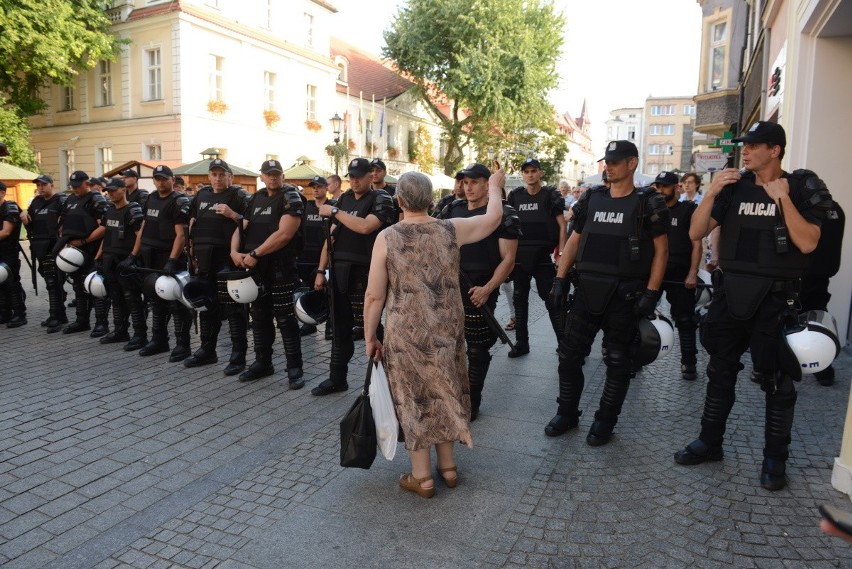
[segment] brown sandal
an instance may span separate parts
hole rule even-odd
[[[512,317],[504,328],[505,330],[510,331],[514,330],[515,328],[516,322],[516,318]]]
[[[442,468],[438,468],[439,473],[446,486],[450,488],[455,488],[458,483],[457,465],[452,467]],[[443,473],[455,472],[456,476],[448,479]]]
[[[421,483],[425,482],[432,481],[432,477],[416,478],[410,473],[409,473],[402,476],[399,481],[400,488],[415,493],[423,498],[430,498],[434,496],[436,492],[434,485],[429,488],[424,488]]]

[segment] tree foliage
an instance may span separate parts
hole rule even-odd
[[[422,98],[440,120],[445,135],[446,149],[442,159],[444,173],[453,174],[463,159],[462,148],[474,141],[478,147],[488,146],[498,151],[507,149],[507,133],[538,130],[552,132],[553,110],[546,98],[548,91],[557,85],[556,64],[561,52],[563,15],[556,13],[550,0],[410,0],[398,12],[391,27],[383,33],[387,45],[383,53],[415,83]]]
[[[0,58],[3,62],[0,72],[0,94],[23,115],[31,115],[44,108],[45,104],[39,97],[38,89],[48,84],[71,85],[80,71],[93,68],[100,59],[114,59],[120,41],[112,34],[110,20],[106,17],[104,0],[0,0],[0,21],[2,25],[0,36]]]
[[[8,146],[9,155],[5,160],[9,163],[33,171],[38,171],[35,155],[29,144],[29,128],[25,119],[13,110],[4,105],[2,97],[0,97],[0,140]]]

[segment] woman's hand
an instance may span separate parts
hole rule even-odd
[[[383,346],[381,342],[377,339],[374,339],[366,341],[366,354],[370,360],[375,361],[381,361],[383,358]]]

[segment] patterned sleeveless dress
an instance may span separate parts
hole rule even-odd
[[[437,443],[458,441],[472,447],[472,438],[469,427],[470,401],[464,333],[464,316],[459,287],[459,254],[452,222],[442,220],[425,223],[398,223],[386,229],[388,284],[385,319],[384,363],[407,450],[421,450]]]

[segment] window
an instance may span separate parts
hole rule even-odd
[[[635,140],[636,136],[636,127],[634,126],[629,126],[628,128],[627,135],[627,139],[633,141],[631,140]]]
[[[659,165],[657,164],[650,164],[648,168],[648,173],[652,175],[658,174],[659,170]]]
[[[305,44],[309,46],[314,46],[314,16],[308,13],[304,13],[303,23],[305,32]]]
[[[159,48],[145,50],[144,57],[145,66],[144,85],[144,100],[149,101],[162,99],[162,79],[161,52]]]
[[[224,58],[214,55],[210,55],[209,82],[209,100],[214,101],[223,101],[223,83],[224,79],[223,74]]]
[[[722,21],[712,25],[710,29],[710,38],[708,60],[708,90],[715,90],[723,86],[725,72],[727,37],[727,21]]]
[[[339,75],[338,73],[337,81],[343,83],[348,83],[348,67],[345,61],[338,61],[337,66],[339,70]]]
[[[273,0],[266,0],[265,15],[265,26],[268,30],[272,28],[273,14]]]
[[[662,125],[658,124],[654,124],[649,126],[649,135],[660,135],[662,130]]]
[[[146,152],[148,160],[162,160],[162,152],[161,145],[157,144],[146,145]]]
[[[675,132],[675,125],[673,124],[665,124],[667,125],[662,125],[663,134],[668,135],[673,135]]]
[[[652,116],[659,116],[661,113],[661,107],[658,105],[653,105],[651,108],[651,112]]]
[[[674,115],[676,111],[676,105],[653,105],[651,108],[651,112],[652,116],[670,115]]]
[[[389,148],[396,148],[395,132],[392,125],[386,125],[387,135],[387,142],[386,146]]]
[[[316,121],[317,114],[316,109],[317,87],[309,84],[306,89],[306,120],[312,121]]]
[[[102,60],[99,65],[98,69],[97,84],[98,99],[97,102],[98,106],[108,106],[113,104],[112,95],[112,86],[111,63],[109,60]]]
[[[98,176],[113,169],[112,147],[101,147],[97,149],[98,159],[98,163],[96,166],[96,172]]]
[[[608,127],[607,132],[607,138],[608,140],[612,140],[614,139],[613,135],[613,131],[612,127]]]
[[[686,104],[688,105],[684,105],[683,111],[684,115],[691,116],[695,116],[696,108],[696,106],[692,104]]]
[[[70,111],[74,110],[74,87],[64,87],[62,91],[62,100],[61,111]]]
[[[653,145],[649,145],[649,152],[647,152],[651,155],[656,155],[660,154],[660,145],[656,144],[651,144]]]
[[[266,154],[265,157],[265,161],[274,160],[278,160],[278,155],[276,154]]]
[[[266,71],[264,73],[264,111],[272,111],[276,110],[275,99],[275,88],[276,74]]]
[[[368,145],[373,143],[374,138],[373,137],[373,120],[370,119],[366,119],[365,122],[366,142]]]
[[[75,163],[75,151],[72,149],[65,149],[61,151],[60,178],[67,181],[72,171],[76,170]]]

